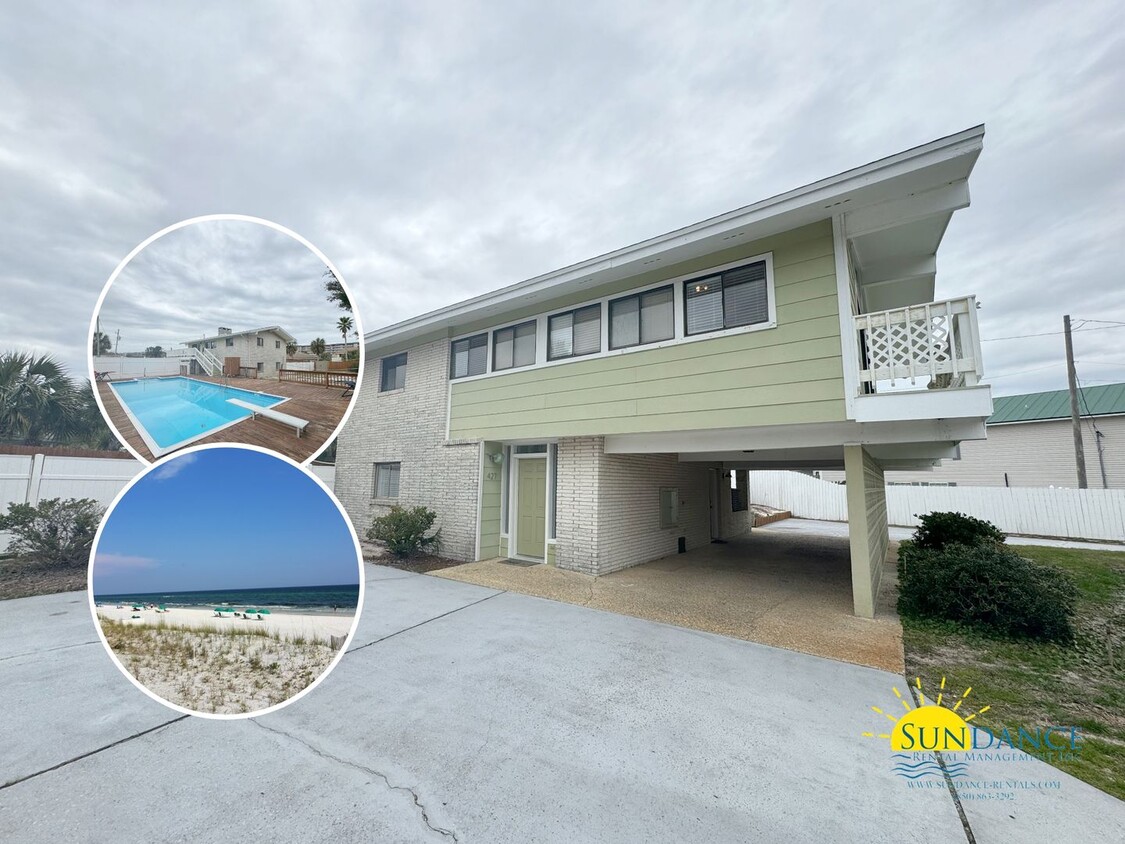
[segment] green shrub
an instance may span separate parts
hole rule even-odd
[[[902,543],[899,550],[899,589],[898,610],[904,617],[929,618],[956,622],[979,628],[984,632],[1016,638],[1031,638],[1069,644],[1075,635],[1071,623],[1078,592],[1071,577],[1060,569],[1035,563],[996,543],[987,542],[973,546],[953,542],[939,549],[921,547],[916,543]]]
[[[919,547],[938,550],[951,543],[957,543],[968,546],[983,544],[1000,544],[1005,542],[1006,536],[992,523],[957,512],[936,512],[920,516],[921,525],[917,528],[913,536],[913,544]]]
[[[7,514],[0,514],[0,531],[7,531],[13,534],[7,552],[32,562],[70,566],[84,566],[88,564],[91,548],[102,513],[100,505],[92,499],[55,499],[41,500],[36,506],[22,503],[10,503]]]
[[[406,557],[421,551],[438,552],[441,546],[440,529],[427,536],[436,519],[436,513],[425,507],[404,508],[394,505],[386,515],[374,518],[371,526],[366,535],[367,539],[383,542],[392,553],[400,557]]]

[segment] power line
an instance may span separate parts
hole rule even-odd
[[[1010,377],[1023,374],[1040,371],[1062,365],[1064,365],[1064,362],[1057,362],[1040,367],[1016,372],[1006,373],[999,375],[989,376],[989,380],[994,380],[999,378]]]
[[[980,342],[988,342],[1030,338],[1064,334],[1060,330],[1040,333],[994,338],[982,338]],[[1107,330],[1125,327],[1125,323],[1115,324],[1096,328],[1085,328],[1075,329],[1072,333],[1102,330]],[[1083,322],[1091,322],[1095,320],[1087,320]]]

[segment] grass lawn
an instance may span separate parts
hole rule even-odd
[[[937,688],[943,675],[960,690],[971,685],[974,709],[988,704],[992,708],[976,721],[996,733],[999,729],[1051,725],[1075,725],[1082,729],[1085,744],[1077,760],[1057,762],[1059,768],[1121,799],[1125,799],[1125,552],[1105,552],[1026,546],[1012,546],[1019,554],[1036,562],[1054,565],[1072,573],[1080,592],[1075,623],[1077,640],[1072,647],[985,638],[980,633],[947,623],[903,619],[907,678],[921,677],[924,690]]]

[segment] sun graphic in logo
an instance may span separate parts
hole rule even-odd
[[[897,751],[958,751],[971,750],[973,737],[970,722],[991,708],[987,706],[963,718],[958,712],[972,691],[972,687],[967,688],[959,697],[953,696],[955,702],[952,706],[942,705],[946,695],[946,678],[942,677],[938,694],[935,703],[927,703],[920,678],[916,677],[915,686],[920,703],[915,707],[894,687],[893,692],[905,710],[904,714],[897,718],[876,706],[870,707],[874,712],[885,717],[895,725],[890,733],[862,732],[863,737],[889,740],[891,749]]]

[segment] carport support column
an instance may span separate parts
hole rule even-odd
[[[854,614],[860,617],[874,618],[876,601],[888,548],[889,538],[884,472],[881,466],[860,445],[845,445],[844,452]]]

